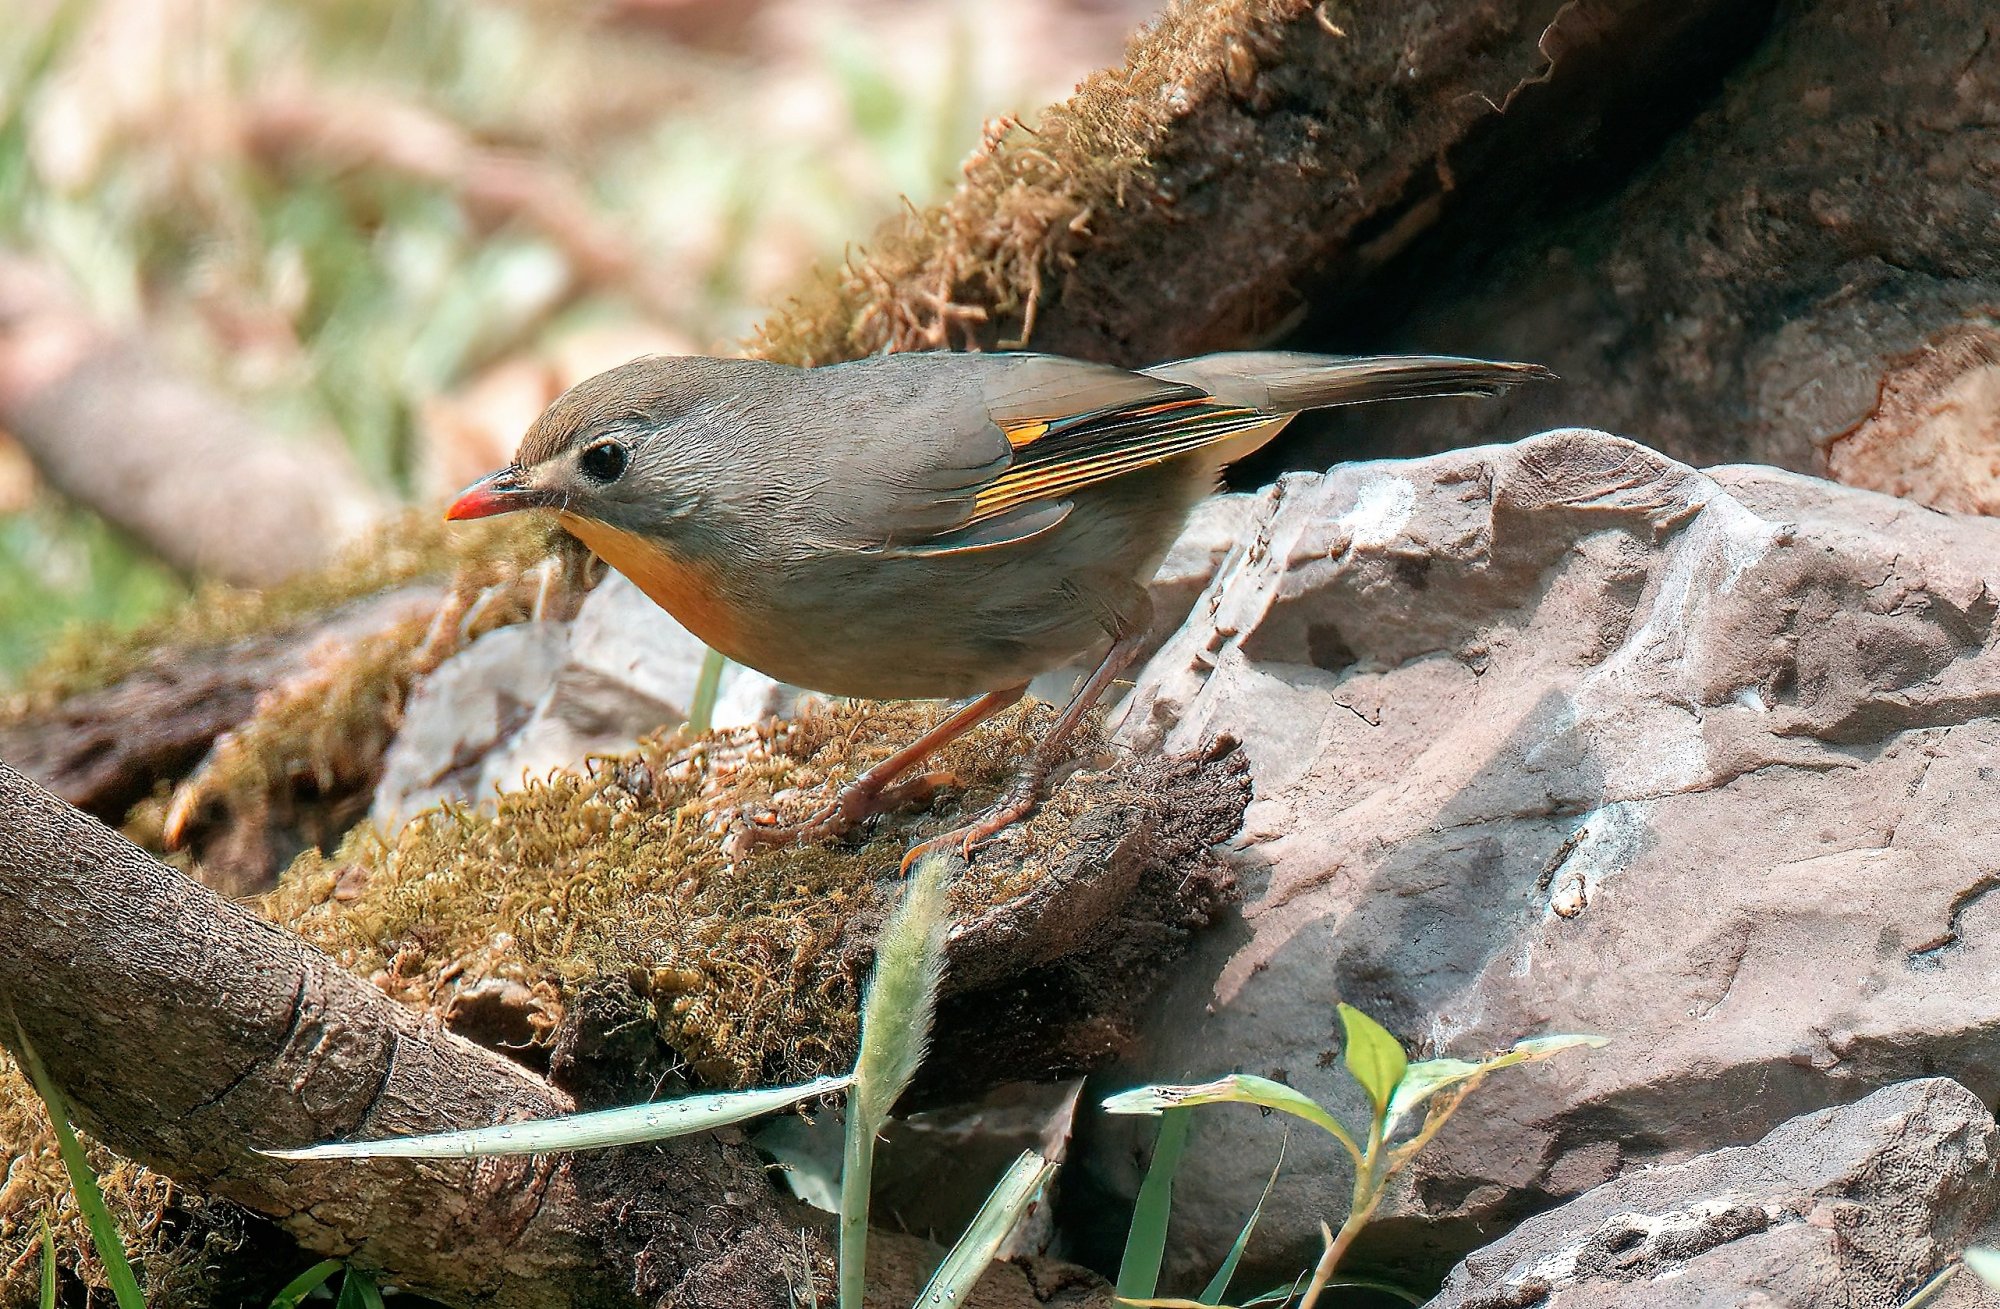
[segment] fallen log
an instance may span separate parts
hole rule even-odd
[[[625,1152],[353,1167],[278,1163],[252,1148],[448,1129],[568,1111],[569,1099],[518,1065],[435,1027],[287,932],[199,887],[0,763],[0,1001],[12,1012],[0,1044],[16,1045],[16,1021],[70,1100],[82,1126],[114,1149],[170,1176],[271,1218],[308,1250],[339,1257],[448,1304],[511,1309],[575,1304],[769,1306],[804,1287],[812,1243],[782,1218],[764,1170],[745,1146],[713,1134]]]

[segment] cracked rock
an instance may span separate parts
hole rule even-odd
[[[1524,1309],[1528,1306],[1589,1306],[1593,1309],[1733,1309],[1742,1306],[1830,1309],[1901,1306],[1969,1245],[1991,1243],[2000,1231],[1994,1118],[1973,1094],[1953,1080],[1935,1078],[1899,1083],[1848,1106],[1795,1117],[1752,1146],[1727,1148],[1609,1182],[1523,1225],[1457,1265],[1429,1309]],[[1937,1309],[2000,1309],[2000,1300],[1969,1275],[1959,1274],[1929,1303]]]
[[[1247,1071],[1281,1079],[1359,1119],[1359,1101],[1340,1067],[1337,1001],[1359,1005],[1422,1055],[1475,1055],[1542,1032],[1602,1032],[1613,1046],[1494,1076],[1408,1173],[1356,1255],[1431,1277],[1503,1226],[1630,1170],[1756,1140],[1792,1116],[1856,1099],[1879,1085],[1947,1068],[1988,1099],[2000,1094],[2000,895],[2000,717],[2000,525],[1758,466],[1697,471],[1604,433],[1565,429],[1506,446],[1287,477],[1266,492],[1192,617],[1142,673],[1116,730],[1127,745],[1180,751],[1225,733],[1245,743],[1256,792],[1232,857],[1249,896],[1239,919],[1207,934],[1163,989],[1155,1025],[1107,1087]],[[1199,1111],[1176,1193],[1176,1274],[1205,1279],[1225,1255],[1278,1155],[1279,1127],[1225,1106]],[[1288,1280],[1317,1256],[1319,1220],[1345,1211],[1349,1178],[1337,1146],[1296,1132],[1244,1272]],[[1113,1202],[1134,1194],[1152,1123],[1117,1119],[1096,1131],[1081,1170]]]
[[[527,623],[488,632],[439,667],[417,687],[406,708],[403,722],[386,756],[369,817],[379,826],[393,830],[417,812],[446,800],[469,801],[478,791],[481,771],[494,748],[513,737],[530,720],[563,659],[568,636],[567,624]]]

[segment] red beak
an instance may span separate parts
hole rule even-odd
[[[448,521],[478,519],[540,506],[546,502],[540,493],[524,484],[520,471],[510,466],[497,471],[465,488],[446,510],[445,517]]]

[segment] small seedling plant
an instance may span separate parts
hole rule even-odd
[[[1506,1051],[1477,1062],[1446,1058],[1411,1063],[1401,1045],[1382,1025],[1344,1002],[1338,1007],[1345,1034],[1344,1066],[1366,1095],[1371,1112],[1365,1130],[1351,1130],[1318,1102],[1281,1082],[1241,1073],[1194,1085],[1149,1085],[1109,1097],[1102,1105],[1108,1113],[1160,1115],[1162,1121],[1153,1161],[1143,1185],[1117,1288],[1122,1302],[1146,1306],[1219,1305],[1262,1205],[1261,1200],[1214,1281],[1194,1300],[1155,1297],[1161,1255],[1164,1249],[1172,1176],[1186,1144],[1190,1111],[1198,1106],[1231,1103],[1251,1104],[1303,1120],[1331,1135],[1349,1156],[1355,1173],[1349,1208],[1337,1231],[1322,1222],[1323,1253],[1305,1282],[1299,1309],[1314,1309],[1348,1250],[1380,1205],[1390,1179],[1425,1148],[1464,1101],[1493,1071],[1546,1059],[1569,1049],[1604,1046],[1606,1038],[1580,1035],[1545,1036],[1521,1042]],[[1246,1302],[1244,1306],[1289,1300],[1296,1290],[1290,1286]]]

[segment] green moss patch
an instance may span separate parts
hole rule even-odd
[[[736,1085],[801,1077],[847,1065],[854,1049],[856,990],[869,932],[888,900],[902,854],[923,829],[934,830],[960,813],[900,813],[853,841],[728,855],[723,843],[730,814],[775,811],[789,820],[806,816],[860,769],[894,751],[938,719],[936,705],[837,705],[764,729],[689,740],[678,733],[645,742],[634,754],[595,761],[583,773],[560,773],[480,808],[447,807],[419,817],[394,836],[359,830],[330,855],[303,856],[263,904],[266,912],[409,1004],[444,1012],[465,984],[490,977],[516,982],[555,1006],[593,979],[626,981],[654,1005],[662,1036],[704,1084]],[[1067,846],[1077,808],[1103,799],[1077,778],[1023,828],[1007,859],[977,860],[953,890],[960,916],[1014,898]],[[935,764],[959,782],[966,812],[998,794],[1048,717],[1048,706],[1024,707],[946,751]]]

